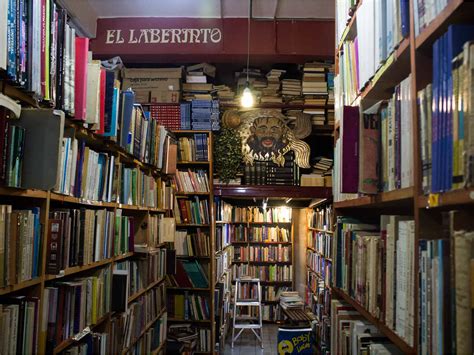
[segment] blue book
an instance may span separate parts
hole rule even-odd
[[[8,7],[8,14],[7,37],[7,73],[10,79],[16,81],[17,77],[16,76],[17,69],[16,68],[16,58],[17,36],[16,32],[17,28],[17,0],[9,0]]]
[[[110,114],[110,126],[106,130],[103,135],[104,136],[109,137],[113,137],[117,136],[117,124],[119,107],[120,99],[120,89],[114,87],[113,92],[112,103]]]
[[[431,173],[432,177],[431,192],[433,193],[438,192],[438,180],[437,176],[438,170],[438,123],[439,101],[439,95],[438,91],[439,85],[438,81],[439,71],[439,53],[440,41],[438,40],[433,43],[433,67],[432,90],[432,143],[431,141],[432,149],[432,169]]]
[[[123,148],[127,148],[130,143],[131,139],[131,125],[133,110],[133,106],[135,98],[135,95],[133,91],[123,91],[121,94],[120,110],[119,117],[121,123],[120,126],[121,130],[120,135],[120,144]]]
[[[33,252],[33,259],[32,278],[39,277],[39,261],[41,241],[41,236],[40,213],[40,207],[35,207],[31,209],[33,213],[34,217],[34,229]]]
[[[410,28],[409,13],[409,0],[400,0],[400,6],[401,26],[401,31],[402,37],[407,38],[409,35]]]

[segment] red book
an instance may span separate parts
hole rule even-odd
[[[179,199],[178,201],[181,214],[181,218],[183,223],[186,224],[186,223],[190,223],[190,221],[188,217],[186,202],[187,201],[183,199]]]
[[[342,182],[341,193],[358,193],[359,165],[359,107],[345,106],[343,112],[342,148],[342,157],[341,172]]]
[[[99,134],[104,134],[105,132],[105,103],[106,81],[106,73],[105,69],[101,69],[100,74],[100,99],[99,103],[100,107],[99,108],[100,123],[99,130],[96,132]]]
[[[380,125],[380,118],[379,114],[360,114],[359,157],[359,187],[358,192],[366,194],[375,194],[378,192],[379,184],[379,147]]]
[[[87,76],[88,60],[89,42],[89,38],[76,37],[75,42],[76,47],[75,50],[75,88],[74,96],[75,114],[75,119],[85,121],[86,119],[87,85]]]
[[[176,273],[175,278],[178,283],[180,287],[187,287],[192,288],[193,286],[189,279],[189,278],[180,260],[177,260],[176,267]]]

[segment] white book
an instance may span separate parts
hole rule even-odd
[[[100,123],[100,119],[99,115],[100,111],[99,107],[100,103],[100,61],[92,61],[88,63],[87,82],[87,92],[86,123],[89,124],[97,125]]]
[[[405,188],[413,186],[413,115],[411,101],[411,73],[406,79],[401,82],[400,87],[401,104],[400,121],[400,140],[401,152],[400,150],[401,158],[401,188]]]

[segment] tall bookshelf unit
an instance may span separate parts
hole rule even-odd
[[[180,209],[180,200],[185,201],[206,201],[207,205],[207,211],[200,211],[207,214],[208,218],[208,222],[184,221],[182,217],[180,222],[176,224],[176,230],[188,233],[193,233],[191,237],[196,237],[195,233],[199,230],[207,236],[209,248],[209,254],[205,256],[193,256],[177,255],[177,260],[194,260],[202,265],[207,263],[207,266],[202,269],[207,272],[205,276],[208,282],[208,287],[204,288],[198,288],[168,287],[168,296],[179,295],[198,295],[203,296],[208,300],[209,312],[210,317],[207,319],[196,320],[188,319],[181,319],[174,317],[168,319],[170,325],[180,323],[187,324],[191,324],[199,329],[204,329],[209,330],[203,338],[207,343],[204,349],[199,350],[199,348],[193,353],[198,354],[210,354],[214,353],[215,312],[214,301],[214,278],[215,268],[214,259],[215,241],[214,243],[215,224],[213,200],[213,179],[212,181],[213,170],[212,149],[213,145],[212,138],[213,136],[211,131],[194,130],[174,130],[177,139],[183,138],[193,139],[196,134],[206,136],[205,149],[206,154],[205,159],[193,160],[185,160],[179,159],[180,155],[178,152],[177,169],[182,172],[189,172],[204,171],[207,175],[207,192],[199,192],[193,187],[194,191],[176,189],[176,198],[174,215],[180,214],[182,216]]]
[[[123,339],[118,338],[114,339],[110,335],[113,326],[123,315],[111,310],[112,286],[112,274],[118,265],[140,259],[148,260],[154,254],[158,253],[165,248],[164,244],[157,243],[157,232],[150,229],[150,218],[168,213],[162,204],[161,195],[162,174],[159,170],[138,160],[114,142],[103,137],[87,129],[67,117],[65,127],[75,129],[75,137],[86,140],[86,145],[114,155],[118,161],[141,170],[153,176],[160,188],[156,191],[158,204],[155,208],[142,205],[131,205],[118,202],[107,202],[88,200],[45,190],[0,187],[1,205],[11,205],[13,210],[39,207],[41,230],[41,238],[38,276],[34,278],[0,288],[0,296],[5,297],[13,297],[24,296],[38,303],[38,317],[33,324],[38,333],[38,354],[47,352],[58,354],[70,348],[84,343],[84,336],[93,333],[108,333],[107,348],[114,346],[114,340],[122,344]],[[50,232],[51,212],[56,211],[63,211],[73,209],[84,209],[96,212],[103,210],[111,213],[115,220],[119,215],[134,219],[134,230],[126,241],[125,250],[115,250],[113,243],[110,255],[99,260],[74,266],[63,267],[57,274],[48,273],[47,261],[48,245],[48,236]],[[103,308],[95,320],[87,324],[77,332],[72,330],[69,337],[54,342],[53,346],[47,348],[48,325],[55,326],[54,321],[44,318],[62,311],[50,298],[49,309],[45,299],[50,290],[61,285],[70,284],[82,279],[96,275],[102,271],[108,273],[107,283],[102,286],[107,293],[102,298],[104,303],[96,305]],[[131,351],[145,348],[144,339],[150,337],[150,330],[159,324],[166,330],[166,303],[163,294],[156,296],[156,302],[162,306],[150,312],[146,322],[135,329],[135,333],[130,336],[127,346],[120,348],[120,354],[127,354]],[[133,293],[127,292],[128,296],[127,303],[130,308],[135,302],[141,302],[159,288],[164,292],[164,276],[165,270],[161,268],[160,274],[142,281],[141,286]],[[13,96],[22,98],[22,102],[27,104],[32,101],[26,94],[2,81],[4,92],[15,92]],[[163,354],[167,339],[162,337],[158,346],[153,349],[153,354]],[[133,244],[127,245],[132,240],[142,243],[143,248],[138,252],[133,251]]]
[[[384,319],[376,316],[344,290],[336,287],[332,288],[333,298],[338,298],[349,304],[359,312],[365,320],[372,324],[404,353],[422,353],[423,349],[420,342],[422,322],[421,317],[422,305],[420,301],[421,291],[419,285],[422,280],[419,272],[421,264],[420,241],[446,239],[448,259],[446,265],[447,280],[456,278],[452,269],[454,258],[452,253],[454,241],[452,232],[445,233],[446,225],[443,221],[443,213],[452,210],[460,210],[472,216],[474,208],[474,191],[472,187],[465,187],[444,192],[425,194],[422,187],[422,171],[420,125],[420,113],[418,105],[418,92],[432,82],[431,72],[434,65],[432,55],[432,45],[441,35],[445,33],[450,25],[463,23],[474,24],[474,4],[470,1],[456,0],[448,1],[446,6],[417,35],[414,30],[416,21],[413,11],[417,0],[409,0],[409,35],[401,41],[383,65],[377,70],[375,75],[347,106],[360,106],[364,111],[380,100],[390,99],[396,86],[411,74],[411,90],[409,96],[412,113],[412,128],[413,162],[412,166],[414,185],[405,188],[368,195],[358,195],[351,199],[344,197],[334,202],[335,216],[362,218],[369,216],[378,218],[382,215],[409,215],[414,221],[414,239],[408,240],[414,252],[413,294],[410,299],[414,308],[413,343],[403,338],[391,327],[386,324]],[[440,338],[444,348],[440,352],[451,352],[454,337],[453,330],[457,324],[450,308],[450,291],[453,286],[448,284],[444,290],[445,303],[444,310],[445,314],[439,321],[443,330]],[[357,35],[357,25],[360,7],[366,0],[359,0],[350,10],[350,15],[335,52],[336,74],[341,72],[340,58],[345,42],[354,39]],[[341,139],[343,133],[342,124],[336,114],[335,133],[335,140]],[[452,221],[451,226],[457,226]],[[465,223],[462,228],[467,228]]]
[[[321,353],[330,348],[330,314],[331,288],[330,284],[332,268],[332,245],[334,229],[332,205],[330,200],[323,199],[319,202],[307,210],[307,227],[306,250],[306,271],[307,279],[305,300],[306,304],[311,310],[316,317],[317,323],[317,343]]]

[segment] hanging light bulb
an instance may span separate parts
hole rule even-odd
[[[254,103],[254,97],[251,90],[250,89],[247,84],[247,86],[243,91],[241,98],[241,106],[244,108],[249,108],[253,107]]]

